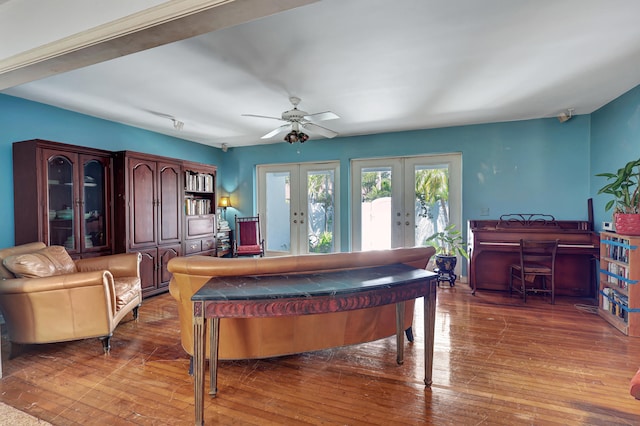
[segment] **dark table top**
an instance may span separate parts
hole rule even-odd
[[[367,291],[420,281],[436,276],[434,273],[402,264],[394,264],[374,267],[332,272],[324,272],[300,274],[216,277],[209,280],[190,300],[194,301],[255,300],[288,298],[329,296]]]

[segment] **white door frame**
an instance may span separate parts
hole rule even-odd
[[[289,251],[280,251],[266,250],[266,255],[270,256],[308,254],[308,199],[307,180],[307,172],[332,170],[334,174],[334,231],[332,239],[335,253],[340,251],[340,175],[340,161],[330,161],[328,162],[315,162],[256,165],[257,193],[257,199],[258,211],[263,221],[267,220],[266,203],[267,192],[266,183],[266,173],[288,172],[290,177],[290,203],[289,210],[290,218],[289,222],[291,239]],[[268,241],[266,222],[262,225],[265,241]]]
[[[449,153],[443,154],[363,159],[351,159],[351,224],[351,250],[356,251],[361,250],[361,195],[360,191],[362,168],[389,166],[392,168],[392,191],[396,188],[402,188],[402,194],[412,194],[408,197],[392,197],[392,215],[394,220],[392,226],[397,232],[392,232],[392,247],[415,245],[415,234],[414,199],[415,183],[413,179],[413,172],[416,165],[435,166],[446,166],[449,170],[449,223],[454,224],[462,232],[462,153]]]

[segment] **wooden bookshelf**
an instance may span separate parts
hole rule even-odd
[[[202,164],[185,162],[183,166],[184,180],[184,208],[185,228],[184,251],[185,255],[215,255],[216,237],[215,193],[216,177],[216,167]]]
[[[613,326],[628,336],[640,336],[640,237],[623,235],[612,232],[602,232],[600,236],[600,264],[599,305],[598,314]]]

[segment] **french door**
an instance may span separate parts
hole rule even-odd
[[[443,230],[450,223],[461,229],[461,154],[448,154],[410,157],[396,157],[377,159],[351,160],[352,178],[352,250],[371,250],[424,245],[424,240],[433,233]]]
[[[339,162],[329,162],[327,163],[307,163],[257,166],[258,206],[264,233],[266,255],[278,255],[339,252],[339,215]]]

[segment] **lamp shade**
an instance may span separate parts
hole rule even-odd
[[[227,207],[231,207],[230,200],[231,199],[227,196],[223,196],[219,198],[218,207],[227,208]]]

